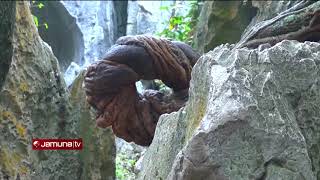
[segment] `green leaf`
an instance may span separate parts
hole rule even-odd
[[[163,23],[167,27],[158,33],[161,37],[165,37],[169,39],[173,39],[178,40],[189,43],[192,42],[192,37],[194,29],[194,27],[196,24],[197,20],[195,14],[197,11],[199,3],[198,1],[192,0],[191,3],[191,8],[187,14],[186,15],[182,15],[178,13],[175,13],[171,16],[169,20]],[[177,4],[173,4],[168,7],[169,6],[164,6],[159,9],[163,10],[166,10],[177,9],[181,6]]]
[[[38,18],[37,17],[33,15],[33,19],[35,23],[36,27],[40,26],[39,25]]]
[[[177,17],[173,19],[173,24],[181,24],[182,20],[182,18]]]
[[[40,10],[43,6],[44,8],[44,4],[40,2],[38,5],[37,5]]]
[[[160,6],[159,10],[160,8],[160,10],[164,10],[168,11],[169,9],[169,7],[167,6]]]

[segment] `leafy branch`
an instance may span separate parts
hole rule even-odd
[[[171,8],[172,10],[172,14],[169,20],[163,23],[166,24],[166,28],[157,34],[159,36],[181,41],[191,44],[192,43],[193,35],[193,30],[196,24],[196,19],[198,11],[198,7],[199,5],[198,1],[191,1],[191,7],[188,13],[185,15],[178,14],[177,11],[180,7],[175,4],[170,6],[164,6],[160,7],[161,12],[162,11],[170,11]]]
[[[45,27],[43,28],[48,29],[49,27],[47,22],[42,22],[44,23],[39,24],[39,20],[37,16],[33,15],[33,19],[35,24],[37,28],[41,27]],[[31,8],[36,8],[41,9],[46,6],[41,2],[36,1],[32,1],[31,6]]]

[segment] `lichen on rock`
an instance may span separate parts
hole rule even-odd
[[[0,93],[0,179],[110,179],[114,179],[115,168],[114,161],[115,155],[114,138],[110,130],[102,130],[95,127],[94,123],[91,123],[93,116],[90,112],[90,108],[86,103],[82,83],[83,76],[79,76],[79,79],[74,87],[71,87],[71,96],[67,89],[60,70],[58,62],[49,46],[45,42],[41,40],[29,9],[29,2],[25,1],[13,1],[11,2],[15,9],[14,28],[12,29],[12,41],[10,41],[13,51],[9,68]],[[84,146],[83,151],[34,151],[31,146],[32,142],[32,138],[83,138]],[[0,8],[1,14],[3,9]]]
[[[310,42],[300,43],[296,41],[283,41],[273,47],[262,50],[258,49],[250,50],[246,48],[238,49],[232,49],[233,46],[225,45],[220,46],[203,56],[193,69],[191,84],[198,84],[199,76],[207,80],[202,85],[190,90],[190,99],[186,105],[187,113],[198,113],[197,97],[201,97],[204,88],[209,90],[204,95],[207,100],[204,111],[204,116],[198,117],[199,126],[189,128],[186,122],[193,121],[193,116],[188,115],[181,119],[176,114],[181,113],[185,110],[159,118],[179,123],[180,127],[175,130],[170,130],[161,120],[157,126],[154,142],[146,153],[140,177],[147,179],[151,177],[167,179],[258,179],[263,177],[269,179],[319,179],[319,151],[319,125],[317,121],[320,115],[316,109],[320,109],[319,103],[315,97],[319,86],[319,56],[320,44]],[[164,133],[168,137],[185,136],[179,141],[175,141],[175,146],[169,146],[170,138],[163,139]],[[150,164],[151,159],[162,159],[167,156],[175,157],[175,161],[154,161]],[[185,130],[190,128],[192,136],[188,136]]]

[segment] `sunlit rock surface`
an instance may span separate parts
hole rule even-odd
[[[78,66],[80,70],[95,61],[103,58],[103,55],[107,52],[108,48],[114,44],[118,37],[126,35],[127,9],[127,1],[56,1],[52,2],[44,2],[44,8],[35,10],[40,16],[44,16],[49,25],[47,30],[40,29],[41,36],[50,37],[53,33],[55,38],[62,36],[63,40],[51,38],[49,42],[45,39],[53,48],[55,53],[55,47],[60,47],[59,52],[57,56],[59,61],[62,61],[59,55],[63,58],[73,52],[76,55],[78,54],[82,56],[75,56],[73,58],[69,58],[66,67],[62,69],[65,73],[64,78],[68,86],[72,84],[73,80],[77,77],[77,73],[73,73],[74,67]],[[55,29],[64,29],[64,31],[58,31]],[[49,12],[45,11],[42,9],[49,9]],[[63,47],[67,45],[69,47]]]
[[[0,179],[114,179],[114,161],[115,155],[114,138],[110,130],[103,130],[96,128],[90,108],[86,102],[82,86],[82,75],[77,79],[71,89],[71,94],[67,91],[65,83],[60,72],[58,62],[49,46],[41,40],[33,21],[27,1],[13,2],[16,7],[12,42],[13,52],[12,58],[7,75],[0,92]],[[32,138],[82,138],[84,143],[82,151],[34,151],[31,146]]]
[[[111,1],[62,1],[62,3],[66,8],[69,12],[72,15],[76,18],[76,22],[84,36],[84,40],[85,50],[84,54],[85,56],[85,64],[89,64],[98,59],[102,57],[110,46],[114,44],[118,37],[125,35],[126,14],[127,10],[126,3],[119,1],[115,2]]]
[[[190,99],[186,107],[178,112],[161,116],[158,124],[153,142],[147,151],[142,166],[141,179],[148,179],[152,177],[167,179],[259,179],[304,179],[313,180],[320,178],[320,143],[320,110],[320,86],[319,82],[320,54],[320,44],[308,42],[302,43],[295,41],[284,41],[270,48],[249,50],[245,49],[234,49],[229,45],[222,45],[204,55],[194,67],[192,77],[190,89]]]
[[[65,72],[64,75],[64,79],[66,83],[67,86],[70,86],[73,82],[75,79],[79,74],[82,68],[83,67],[80,67],[77,63],[71,62],[71,63],[68,68]]]
[[[150,34],[154,35],[162,31],[163,29],[168,28],[168,22],[172,14],[179,15],[186,15],[190,9],[191,2],[185,1],[174,1],[170,0],[166,1],[147,1],[140,0],[136,1],[128,1],[128,14],[127,33],[128,35],[145,34]],[[166,7],[169,10],[165,10]]]

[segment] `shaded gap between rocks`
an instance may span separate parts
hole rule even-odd
[[[71,62],[75,62],[81,65],[84,63],[84,44],[83,35],[76,22],[76,18],[70,15],[69,13],[62,3],[58,1],[43,1],[44,6],[40,9],[32,5],[32,12],[38,19],[39,24],[38,31],[41,38],[50,45],[54,54],[57,58],[59,62],[60,67],[63,72],[67,69]],[[44,23],[48,23],[48,29],[45,28]]]
[[[258,10],[255,6],[254,8],[249,0],[245,5],[240,5],[239,10],[239,15],[231,21],[227,21],[223,23],[222,27],[220,27],[221,31],[218,32],[220,33],[210,40],[205,47],[204,51],[207,52],[222,44],[229,43],[231,44],[236,43],[240,40],[242,34],[253,18],[257,15]],[[214,15],[214,13],[212,13],[210,19],[208,23],[208,27],[213,27],[217,22],[221,22],[223,20],[219,18],[220,17]]]

